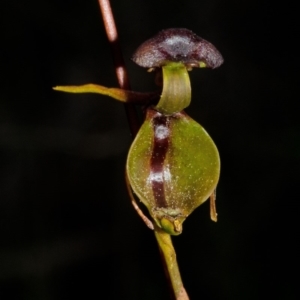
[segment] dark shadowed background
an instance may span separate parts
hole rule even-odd
[[[0,300],[132,299],[151,300],[168,299],[168,291],[155,239],[152,232],[147,229],[131,207],[124,184],[124,167],[131,140],[123,106],[108,98],[95,95],[71,95],[52,91],[51,87],[57,85],[97,83],[109,86],[117,86],[111,55],[96,0],[34,0],[24,1],[1,1],[0,14],[1,45],[0,52],[1,83],[0,100]],[[202,204],[185,222],[183,234],[174,239],[183,280],[192,300],[199,299],[211,300],[296,299],[299,232],[297,228],[300,148],[299,96],[299,54],[294,41],[299,38],[296,25],[296,8],[284,3],[276,4],[270,1],[204,0],[113,0],[113,6],[132,87],[140,91],[155,90],[153,75],[131,62],[130,57],[139,44],[163,29],[173,27],[186,27],[213,43],[225,57],[225,64],[217,70],[192,70],[191,77],[193,95],[192,104],[186,111],[207,129],[219,148],[222,165],[217,201],[219,220],[216,224],[209,220],[209,203]]]

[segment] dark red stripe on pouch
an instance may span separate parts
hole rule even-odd
[[[150,175],[153,193],[154,197],[157,207],[167,207],[167,203],[165,198],[164,183],[164,163],[166,156],[168,150],[169,144],[170,131],[168,125],[168,117],[164,116],[158,112],[152,122],[153,127],[154,137],[152,153],[150,161]]]

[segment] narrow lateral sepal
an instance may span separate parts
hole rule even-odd
[[[154,99],[158,98],[158,93],[154,92],[155,93],[143,93],[126,90],[121,89],[117,88],[110,88],[103,86],[95,84],[84,84],[86,85],[72,86],[59,86],[53,87],[53,90],[70,93],[94,93],[103,95],[108,96],[117,100],[124,103],[143,104],[147,104],[150,102],[154,101]]]

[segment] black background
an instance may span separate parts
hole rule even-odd
[[[0,299],[36,300],[83,299],[168,299],[167,286],[153,233],[147,229],[131,207],[124,184],[124,167],[131,140],[123,106],[108,98],[95,95],[71,95],[52,91],[51,87],[57,85],[97,83],[109,86],[117,86],[110,50],[103,27],[97,1],[71,0],[1,1],[0,10],[0,56],[1,78],[0,101],[0,160]],[[222,168],[217,200],[219,220],[216,224],[209,220],[209,203],[203,204],[185,221],[183,235],[173,238],[184,283],[191,299],[221,300],[284,299],[296,299],[299,233],[297,229],[300,146],[299,97],[299,52],[296,45],[299,34],[296,22],[296,9],[287,2],[220,0],[201,1],[197,0],[114,0],[112,3],[132,88],[141,91],[155,90],[153,76],[131,62],[130,57],[139,44],[162,29],[174,27],[188,28],[214,44],[225,57],[225,64],[216,70],[192,70],[191,77],[193,95],[192,104],[186,111],[207,129],[217,145],[221,156]]]

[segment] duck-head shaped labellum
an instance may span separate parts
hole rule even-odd
[[[179,62],[188,67],[199,67],[218,68],[223,62],[223,58],[219,51],[210,43],[204,39],[198,36],[190,30],[182,28],[170,28],[162,31],[152,38],[148,40],[138,47],[132,58],[134,62],[143,67],[150,68],[159,68],[171,62]]]
[[[199,67],[218,68],[223,62],[222,56],[219,52],[212,44],[198,36],[188,29],[178,28],[173,28],[161,31],[157,35],[143,43],[136,51],[133,56],[132,60],[140,66],[152,69],[162,68],[163,76],[163,91],[159,102],[156,107],[157,110],[166,115],[170,115],[177,112],[181,111],[189,105],[191,100],[191,90],[189,76],[187,71],[195,67]]]

